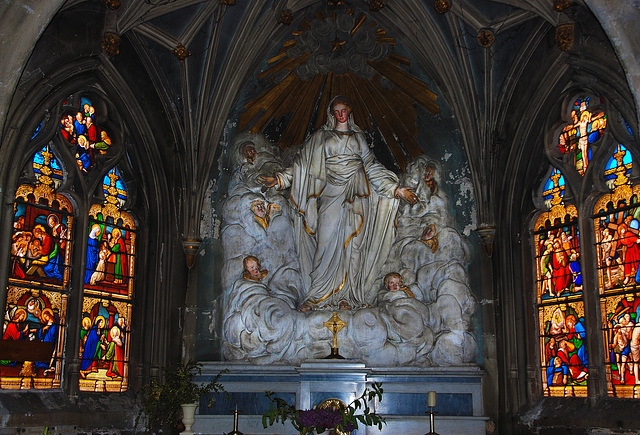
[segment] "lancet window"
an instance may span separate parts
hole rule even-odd
[[[537,302],[540,331],[540,349],[543,389],[544,395],[563,396],[586,396],[587,392],[586,384],[588,372],[588,364],[585,339],[584,316],[583,283],[580,262],[580,247],[577,208],[573,205],[565,204],[563,198],[565,191],[564,177],[558,169],[553,169],[545,182],[542,191],[545,202],[549,210],[540,214],[535,224],[534,234],[536,255],[537,285]]]
[[[36,152],[22,172],[24,181],[16,190],[6,292],[6,301],[0,365],[0,389],[51,389],[64,387],[64,377],[71,368],[64,364],[71,354],[80,359],[77,388],[81,391],[116,392],[127,391],[129,382],[130,328],[133,311],[137,220],[127,211],[130,206],[129,190],[122,174],[122,140],[117,123],[107,115],[108,105],[101,96],[77,93],[62,102],[57,121],[47,119],[35,129],[30,142],[47,141],[42,136],[48,122],[60,123],[43,148]],[[93,195],[76,194],[90,184],[97,187]],[[67,306],[81,306],[80,315],[69,312]],[[77,222],[86,222],[87,228],[77,228]]]
[[[32,157],[31,171],[36,181],[32,184],[23,184],[18,187],[15,200],[8,283],[6,289],[6,302],[3,333],[3,353],[11,358],[0,361],[0,387],[4,389],[60,388],[68,301],[70,290],[70,268],[73,243],[74,209],[70,199],[55,191],[63,178],[63,169],[48,143]]]
[[[88,245],[87,249],[81,329],[81,342],[80,390],[91,391],[126,391],[128,384],[129,328],[132,310],[133,284],[135,251],[136,227],[133,217],[120,209],[125,205],[127,197],[127,189],[119,174],[116,166],[105,175],[102,184],[102,188],[105,198],[104,204],[93,204],[89,212]]]
[[[598,274],[598,282],[607,383],[609,394],[618,397],[638,397],[640,382],[640,296],[636,288],[640,280],[637,267],[640,260],[640,240],[638,236],[640,213],[640,185],[632,185],[629,178],[633,163],[631,154],[622,143],[618,145],[605,168],[605,179],[612,192],[599,198],[594,208],[594,220]]]
[[[587,396],[591,388],[598,391],[600,382],[588,382],[594,367],[605,373],[607,390],[593,393],[627,398],[640,397],[640,294],[636,291],[640,280],[639,266],[640,260],[640,185],[633,181],[634,157],[629,146],[635,146],[635,140],[628,125],[616,112],[617,124],[608,122],[606,101],[602,97],[583,92],[564,104],[564,119],[552,130],[547,148],[547,155],[553,165],[541,183],[536,199],[539,210],[532,222],[532,241],[535,266],[535,299],[541,393],[548,396]],[[597,337],[590,337],[587,331],[602,331]],[[591,347],[601,347],[597,353]]]

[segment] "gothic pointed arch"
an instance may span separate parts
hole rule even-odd
[[[142,382],[135,373],[149,375],[151,368],[170,356],[165,351],[170,344],[167,331],[172,327],[171,320],[142,328],[141,322],[154,308],[177,304],[169,294],[165,280],[172,280],[171,272],[158,277],[144,273],[147,262],[161,263],[168,253],[161,247],[169,244],[172,213],[159,212],[169,201],[165,177],[159,174],[163,167],[153,131],[150,126],[152,116],[141,110],[140,101],[131,98],[125,79],[107,66],[96,71],[96,60],[81,59],[54,71],[26,92],[23,103],[32,112],[16,110],[10,116],[11,133],[3,144],[3,191],[16,190],[16,204],[33,200],[22,186],[29,185],[36,189],[45,175],[51,177],[54,193],[63,196],[70,205],[61,213],[56,208],[63,200],[49,200],[48,211],[69,227],[65,285],[56,299],[48,295],[56,289],[46,289],[33,297],[49,297],[53,315],[58,325],[55,361],[50,351],[45,367],[34,366],[32,382],[19,375],[23,363],[11,358],[7,363],[17,362],[14,377],[5,387],[4,377],[10,373],[0,368],[0,388],[18,388],[24,390],[48,388],[73,393],[86,391],[107,393],[127,391]],[[87,249],[92,227],[101,220],[109,250],[103,280],[85,284],[85,277],[96,272],[97,263],[88,271]],[[82,368],[87,336],[98,322],[85,329],[86,319],[104,318],[96,348],[88,368]],[[25,291],[1,294],[6,311],[24,303]],[[145,236],[150,229],[155,232],[151,243],[157,253],[149,254],[148,238],[139,236],[141,228]],[[4,222],[2,237],[13,238],[13,222]],[[17,287],[15,279],[0,272],[3,285]],[[40,269],[23,266],[25,274],[40,278]],[[7,250],[2,259],[13,265],[17,257]],[[10,165],[9,158],[16,162],[29,161],[24,169]],[[51,169],[44,165],[49,152],[53,155]],[[38,150],[35,157],[24,156],[25,150]],[[135,293],[134,279],[146,291]],[[144,371],[130,370],[132,363],[138,368],[144,362]],[[20,286],[32,293],[37,285]],[[157,342],[153,349],[144,346],[152,340]],[[35,205],[42,206],[45,199],[37,199]],[[159,317],[170,316],[167,308]],[[162,330],[156,338],[150,337]]]
[[[640,225],[639,186],[634,182],[633,157],[630,147],[635,148],[632,131],[614,104],[609,103],[604,95],[584,89],[568,93],[561,106],[561,115],[547,135],[546,158],[558,167],[550,170],[534,198],[540,211],[533,219],[532,240],[536,295],[539,365],[541,394],[547,396],[571,396],[606,395],[629,398],[638,397],[636,389],[640,388],[640,377],[634,370],[640,362],[640,327],[635,326],[640,319],[640,298],[636,301],[635,287],[640,278],[636,278],[640,261]]]

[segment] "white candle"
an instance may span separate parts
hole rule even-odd
[[[434,391],[429,391],[428,394],[428,407],[435,407],[436,405],[436,392]]]

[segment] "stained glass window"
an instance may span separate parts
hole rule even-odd
[[[31,163],[37,179],[35,185],[21,185],[17,190],[14,206],[14,220],[13,227],[2,346],[5,354],[12,358],[0,361],[0,389],[60,388],[66,321],[66,312],[69,289],[73,226],[73,208],[71,203],[64,195],[54,192],[63,178],[63,170],[48,144],[35,154]]]
[[[640,357],[640,294],[637,293],[636,286],[640,281],[638,266],[640,259],[640,239],[638,235],[640,224],[640,205],[638,201],[640,194],[640,186],[633,186],[629,179],[632,167],[632,155],[623,145],[619,144],[607,164],[604,174],[605,181],[612,192],[601,197],[596,204],[594,210],[594,224],[596,231],[596,246],[603,338],[608,390],[610,395],[617,397],[640,397],[640,375],[639,371]]]
[[[570,114],[571,121],[563,127],[558,137],[558,148],[561,153],[573,155],[575,168],[583,176],[591,160],[592,145],[599,141],[607,124],[607,118],[604,111],[600,106],[602,101],[594,102],[594,97],[584,96],[574,100]]]
[[[94,167],[96,154],[107,154],[112,144],[111,138],[106,130],[95,123],[96,110],[90,98],[86,97],[81,97],[78,101],[78,108],[73,112],[66,110],[63,114],[60,121],[60,130],[64,138],[69,142],[76,145],[75,156],[78,166],[83,174],[88,174]]]
[[[548,211],[541,213],[537,218],[534,232],[537,279],[537,306],[539,321],[539,335],[541,366],[541,377],[543,381],[543,394],[550,396],[587,396],[588,361],[585,339],[583,287],[580,259],[580,248],[576,206],[565,204],[563,198],[565,190],[564,178],[559,170],[553,169],[542,187],[542,195]]]
[[[86,255],[86,267],[84,275],[84,294],[82,307],[80,381],[80,391],[126,391],[128,387],[129,339],[132,306],[135,253],[136,227],[132,216],[122,210],[127,198],[127,189],[117,169],[113,168],[103,179],[102,188],[106,199],[104,204],[94,204],[89,211],[88,245]]]

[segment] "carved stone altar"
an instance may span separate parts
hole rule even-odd
[[[223,282],[224,292],[223,342],[225,359],[261,365],[276,363],[299,366],[305,361],[326,356],[330,352],[333,335],[323,325],[336,310],[347,325],[339,334],[340,355],[374,367],[423,366],[454,366],[474,361],[477,343],[469,328],[477,302],[470,291],[467,267],[471,257],[468,242],[453,228],[448,199],[438,186],[442,179],[441,167],[424,155],[415,159],[401,176],[400,184],[414,188],[420,202],[413,205],[402,203],[397,206],[394,223],[395,233],[388,243],[389,258],[379,260],[380,270],[373,271],[377,277],[370,288],[361,289],[368,299],[364,307],[345,307],[335,301],[323,307],[310,310],[305,301],[306,291],[296,244],[294,226],[297,210],[288,196],[288,190],[265,189],[257,180],[259,174],[271,175],[291,165],[292,155],[283,155],[261,136],[246,133],[236,136],[233,145],[234,172],[223,208],[222,240],[224,252]]]

